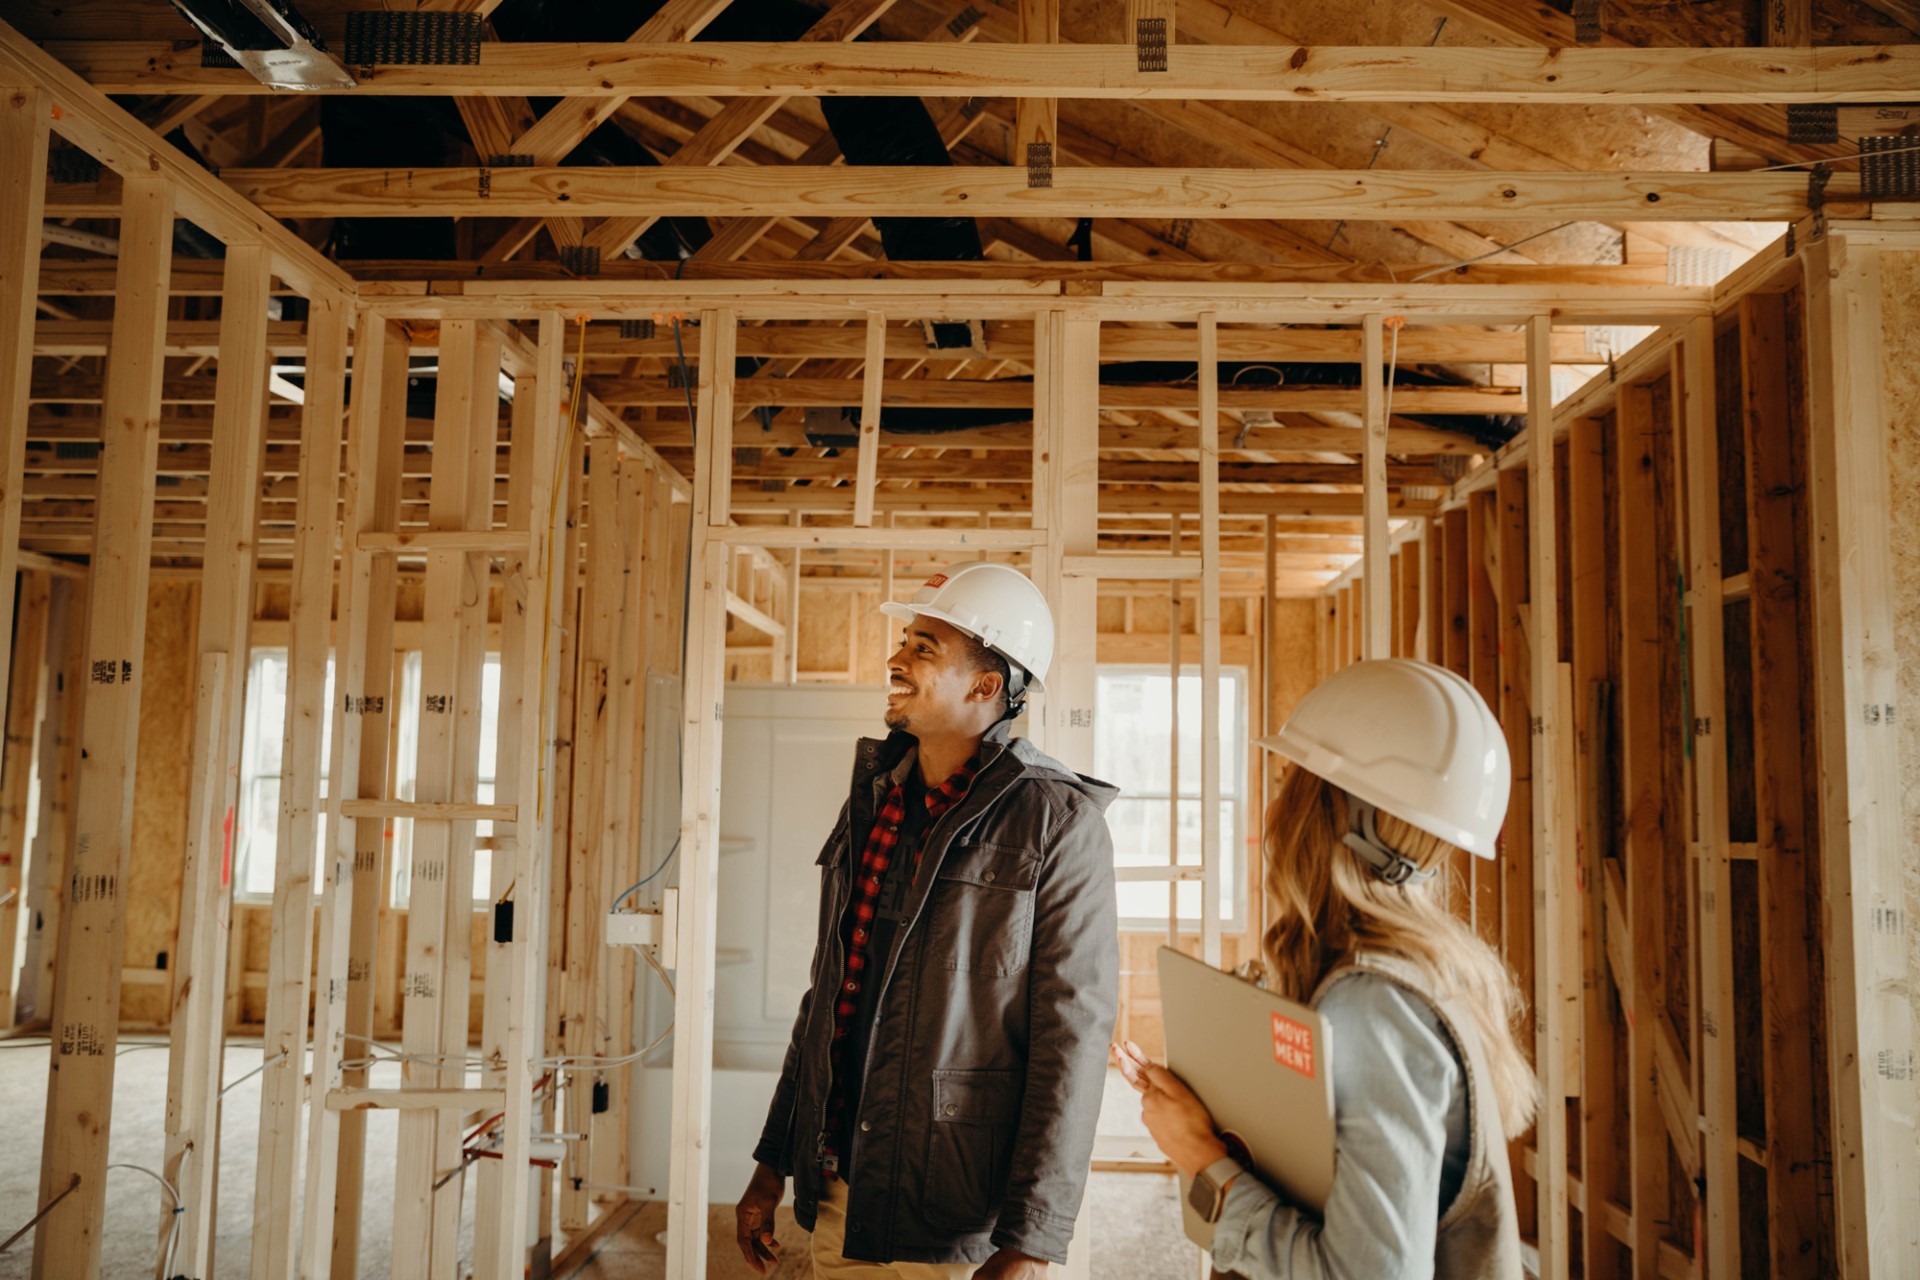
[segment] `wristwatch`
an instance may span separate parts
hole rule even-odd
[[[1195,1176],[1188,1194],[1189,1205],[1209,1225],[1217,1223],[1221,1215],[1227,1192],[1233,1182],[1244,1170],[1237,1160],[1229,1156],[1215,1161]]]

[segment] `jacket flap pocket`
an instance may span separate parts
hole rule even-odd
[[[947,1123],[1010,1124],[1018,1118],[1023,1090],[1022,1072],[1013,1070],[937,1070],[933,1073],[935,1120]]]
[[[982,842],[965,846],[956,846],[948,852],[939,872],[939,878],[1004,890],[1031,891],[1037,886],[1041,858],[1038,852],[1024,848]]]

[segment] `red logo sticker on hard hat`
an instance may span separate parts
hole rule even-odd
[[[928,588],[937,588],[943,586],[948,580],[947,575],[941,574],[936,574],[925,582],[924,586]]]
[[[1313,1035],[1311,1028],[1274,1011],[1271,1016],[1274,1057],[1276,1062],[1311,1079],[1315,1074]]]

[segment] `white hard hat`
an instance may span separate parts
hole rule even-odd
[[[1512,772],[1504,733],[1486,703],[1468,681],[1450,670],[1415,660],[1383,659],[1359,662],[1334,673],[1309,692],[1279,732],[1258,742],[1365,803],[1483,858],[1492,859],[1507,807]]]
[[[1006,565],[984,561],[970,563],[930,577],[911,601],[881,603],[881,612],[905,622],[919,616],[937,618],[972,636],[1024,672],[1026,689],[1041,690],[1051,660],[1056,632],[1046,598],[1026,575]],[[1009,689],[1009,697],[1017,702],[1020,689]]]

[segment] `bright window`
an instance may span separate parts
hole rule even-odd
[[[1121,788],[1121,795],[1106,812],[1118,867],[1167,865],[1175,818],[1172,770],[1173,680],[1165,668],[1102,666],[1097,671],[1095,774]],[[1222,924],[1236,927],[1244,906],[1242,853],[1246,827],[1246,682],[1244,670],[1223,668],[1220,679],[1221,797],[1219,862]],[[1178,863],[1194,868],[1200,865],[1201,793],[1200,756],[1202,734],[1201,677],[1183,673],[1179,683]],[[1123,928],[1165,929],[1169,909],[1166,883],[1124,880],[1118,887]],[[1200,882],[1182,880],[1176,889],[1179,918],[1184,928],[1200,926]]]
[[[235,836],[236,893],[242,900],[268,900],[272,897],[279,825],[281,774],[288,673],[285,649],[255,649],[247,686],[238,821]],[[402,665],[400,698],[398,702],[396,798],[414,799],[415,765],[419,732],[421,654],[408,652]],[[483,669],[478,803],[493,803],[496,764],[500,676],[498,657],[489,656]],[[395,844],[392,903],[400,908],[406,904],[413,823],[393,823]],[[320,759],[322,800],[327,797],[334,695],[333,666],[329,661]],[[489,899],[492,851],[475,850],[472,892],[477,902]],[[326,834],[324,820],[315,825],[315,886],[322,880]],[[478,838],[493,835],[491,821],[475,824]]]

